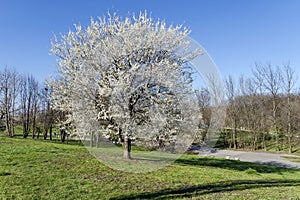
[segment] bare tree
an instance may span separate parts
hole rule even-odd
[[[51,139],[52,141],[52,136],[53,126],[55,115],[53,108],[52,110],[51,99],[51,95],[52,89],[47,86],[47,84],[45,84],[45,87],[40,89],[40,99],[42,107],[41,110],[41,115],[44,132],[43,136],[46,141],[49,132],[50,141]]]
[[[11,137],[15,136],[14,135],[14,132],[15,116],[17,105],[17,100],[19,83],[19,77],[18,73],[14,70],[11,70],[7,68],[5,68],[3,72],[0,74],[1,78],[0,87],[0,96],[1,96],[0,100],[2,105],[3,115],[5,119],[6,131],[7,135]]]
[[[258,73],[260,72],[256,70],[252,70],[253,78],[253,84],[255,84],[258,101],[259,103],[257,108],[259,111],[260,124],[261,144],[262,148],[266,151],[267,151],[266,138],[267,137],[270,130],[270,126],[268,125],[269,103],[269,99],[267,98],[265,89],[264,85],[265,79],[262,73]]]
[[[293,94],[295,89],[295,86],[297,79],[295,72],[290,66],[289,64],[285,65],[284,64],[283,82],[285,98],[283,99],[285,100],[282,106],[282,113],[281,115],[283,120],[282,121],[283,126],[285,131],[286,131],[286,135],[288,139],[289,151],[289,153],[292,153],[292,142],[296,124],[295,125],[297,115],[294,111],[298,112],[298,110],[295,104],[296,100]]]
[[[206,83],[208,92],[210,96],[210,105],[211,103],[210,112],[211,116],[210,121],[210,125],[207,132],[204,143],[205,146],[214,147],[218,140],[219,140],[220,134],[222,132],[222,128],[224,124],[226,116],[226,100],[225,88],[222,80],[218,79],[216,76],[217,72],[213,73],[209,73],[204,75],[203,77]]]
[[[266,94],[270,95],[271,102],[272,104],[272,109],[271,116],[275,137],[275,141],[276,151],[280,151],[279,144],[279,136],[278,117],[279,113],[280,98],[279,98],[282,86],[282,82],[283,78],[282,77],[282,73],[279,67],[273,68],[270,64],[266,65],[262,65],[256,64],[256,68],[254,69],[254,73],[259,74],[259,76],[263,77],[263,86],[266,92]]]
[[[235,150],[237,148],[236,139],[237,132],[238,118],[239,118],[238,113],[238,109],[236,97],[238,96],[238,92],[232,76],[229,76],[225,81],[226,94],[228,102],[227,113],[227,119],[229,119],[229,123],[231,127],[233,130],[230,145],[231,148],[232,146]]]
[[[39,103],[39,85],[37,79],[36,81],[34,77],[31,77],[30,80],[29,85],[30,83],[30,90],[32,90],[32,107],[31,111],[32,129],[32,136],[34,137],[35,134],[37,129],[37,115],[39,108],[38,109]],[[38,130],[37,137],[38,139],[39,137],[39,132]]]
[[[21,86],[20,96],[21,114],[23,129],[23,137],[26,138],[29,134],[31,128],[32,134],[32,138],[35,138],[35,132],[37,128],[36,126],[38,107],[38,83],[36,79],[31,75],[23,75],[21,78],[20,88]]]
[[[199,140],[200,143],[203,143],[207,134],[207,132],[209,128],[211,120],[211,97],[209,92],[207,88],[203,88],[200,90],[196,90],[195,92],[198,104],[202,117],[201,121],[199,123],[199,129],[201,130],[201,134]]]
[[[21,116],[23,128],[23,137],[26,138],[28,137],[29,133],[29,109],[30,111],[29,105],[31,105],[30,100],[31,102],[31,94],[28,93],[28,83],[27,76],[22,76],[21,79],[20,87],[21,87],[20,97],[21,111]]]

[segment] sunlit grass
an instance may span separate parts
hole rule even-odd
[[[292,162],[300,162],[300,156],[280,156],[287,159],[291,161]]]
[[[183,199],[187,198],[204,199],[297,199],[300,195],[300,171],[231,160],[207,158],[200,158],[196,155],[184,155],[171,165],[149,173],[129,173],[112,169],[106,166],[92,156],[85,147],[74,142],[67,144],[62,144],[58,142],[50,142],[28,139],[0,137],[0,199],[165,199],[176,198]]]

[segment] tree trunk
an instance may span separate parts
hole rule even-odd
[[[273,101],[273,117],[272,115],[273,119],[273,123],[275,130],[275,141],[276,151],[277,151],[281,150],[279,148],[279,135],[277,126],[276,113],[276,101],[274,96]]]
[[[123,143],[124,155],[123,153],[124,159],[128,160],[131,159],[131,139],[127,137],[126,136]]]
[[[49,135],[50,139],[51,141],[52,139],[52,125],[50,125]]]
[[[253,145],[253,151],[257,150],[257,140],[258,140],[256,131],[254,131]]]
[[[25,140],[28,136],[28,133],[27,133],[23,131],[23,137]]]
[[[66,137],[66,131],[63,129],[62,129],[60,134],[61,136],[61,140],[64,144]]]
[[[48,133],[48,129],[47,128],[44,132],[44,133],[43,137],[45,141],[47,138]]]
[[[288,106],[288,128],[287,133],[288,137],[289,153],[292,153],[292,132],[291,117],[292,119],[291,112],[290,96],[290,94],[288,94],[287,102]]]
[[[264,151],[267,151],[266,143],[265,138],[266,138],[266,134],[264,130],[262,140],[262,144]]]
[[[119,128],[118,133],[119,138],[119,142],[124,143],[124,139],[122,135],[122,130],[123,129]]]
[[[288,141],[289,149],[289,153],[292,153],[292,139],[291,135],[288,135]]]
[[[5,100],[4,98],[5,106],[5,110],[6,126],[7,136],[11,136],[12,135],[11,130],[10,115],[9,101],[8,94],[8,88],[5,88]]]
[[[6,111],[6,126],[7,136],[10,136],[11,134],[11,132],[9,120],[9,113],[8,115]]]
[[[31,96],[29,96],[28,101],[27,108],[26,119],[26,123],[25,121],[26,125],[26,132],[30,133],[29,132],[30,120],[30,109],[31,105],[30,107],[31,103]],[[34,140],[35,136],[35,132],[33,129],[32,133],[32,137]]]
[[[15,133],[14,129],[14,125],[15,111],[15,97],[13,97],[12,108],[12,116],[10,121],[11,125],[11,137],[13,137]],[[15,94],[15,91],[14,92]]]
[[[32,118],[32,133],[35,134],[36,128],[36,109],[38,108],[34,108],[33,114],[31,115],[33,115]]]
[[[234,128],[232,137],[233,147],[235,149],[237,149],[236,141],[236,137],[237,127],[236,117],[235,115],[234,124]]]
[[[94,133],[92,131],[90,141],[90,147],[93,147],[94,143]]]
[[[100,134],[98,131],[96,134],[96,148],[99,148],[100,138]]]

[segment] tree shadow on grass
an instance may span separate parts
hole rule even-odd
[[[226,192],[256,188],[273,187],[281,187],[296,186],[300,186],[300,180],[284,180],[272,179],[270,180],[244,180],[232,181],[220,182],[203,185],[197,185],[188,187],[178,188],[171,188],[155,192],[139,193],[141,194],[129,195],[116,197],[110,198],[114,200],[137,199],[159,199],[182,198],[189,198],[209,194],[213,193]]]
[[[259,173],[279,173],[279,174],[283,172],[293,172],[300,171],[295,169],[290,169],[282,167],[272,166],[264,164],[253,163],[240,161],[230,160],[226,159],[222,159],[208,158],[204,157],[202,158],[192,158],[184,159],[186,158],[181,158],[175,161],[176,164],[183,165],[202,166],[206,166],[219,168],[232,170],[243,171],[247,170],[250,168],[254,170]]]

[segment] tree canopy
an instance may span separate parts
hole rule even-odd
[[[175,140],[182,128],[188,130],[199,122],[196,106],[192,104],[193,100],[192,76],[193,70],[188,62],[201,53],[197,50],[190,51],[187,37],[190,31],[180,26],[167,26],[164,21],[155,21],[144,12],[137,16],[127,17],[123,19],[115,14],[96,20],[92,19],[89,26],[85,28],[79,25],[75,25],[75,30],[63,35],[58,40],[56,36],[52,43],[52,53],[58,57],[59,79],[52,82],[53,92],[53,102],[56,107],[72,114],[70,118],[75,122],[77,131],[86,134],[93,126],[96,131],[100,126],[106,135],[115,134],[124,142],[124,156],[130,159],[130,146],[131,140],[139,139],[155,141],[161,147]]]

